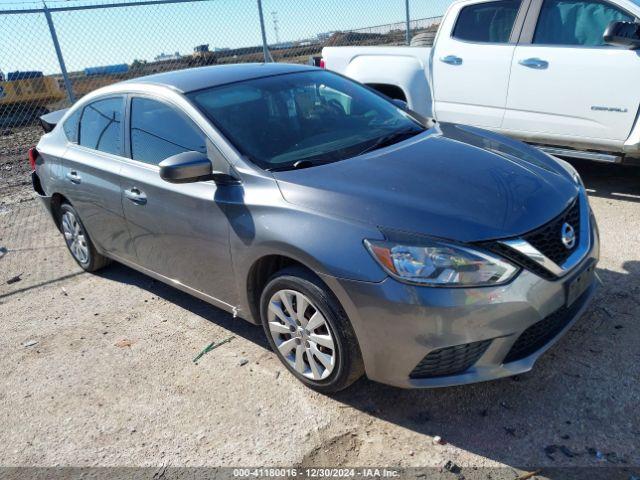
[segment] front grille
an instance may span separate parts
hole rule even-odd
[[[484,340],[435,350],[426,355],[410,374],[410,378],[428,378],[451,375],[463,372],[473,365],[482,355],[486,351],[492,340]]]
[[[521,253],[514,249],[500,242],[492,242],[482,245],[486,248],[499,255],[526,269],[547,280],[555,280],[556,276],[537,262],[526,255]]]
[[[580,211],[579,198],[576,198],[570,207],[546,224],[526,234],[521,237],[548,258],[560,266],[565,262],[578,246],[580,242]],[[478,245],[501,256],[547,280],[557,280],[556,276],[536,261],[499,241],[480,242]],[[569,224],[574,228],[575,236],[575,245],[568,250],[562,242],[562,227],[565,222]]]
[[[576,199],[572,205],[556,218],[539,228],[523,236],[523,238],[548,258],[558,265],[561,266],[579,245],[580,241],[580,212],[579,199]],[[575,245],[569,250],[562,242],[562,227],[565,222],[572,226],[575,232]]]
[[[518,338],[504,359],[503,363],[507,363],[520,360],[530,355],[546,345],[550,341],[558,335],[574,317],[586,301],[589,295],[589,289],[569,307],[562,307],[540,321],[527,328]]]

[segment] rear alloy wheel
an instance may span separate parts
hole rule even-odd
[[[324,393],[332,393],[346,388],[361,376],[364,370],[360,350],[352,327],[338,301],[319,278],[311,272],[301,267],[288,267],[275,274],[266,285],[261,295],[261,319],[271,347],[289,371],[307,386]]]
[[[95,271],[103,267],[109,263],[108,259],[97,252],[76,211],[71,205],[65,203],[60,206],[59,213],[59,226],[69,250],[74,259],[83,269],[90,272]]]
[[[88,263],[90,258],[89,249],[84,231],[74,213],[70,211],[67,211],[62,214],[61,223],[62,231],[67,245],[75,260],[82,265]]]

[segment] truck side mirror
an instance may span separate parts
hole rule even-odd
[[[603,35],[604,42],[610,45],[622,47],[630,49],[640,49],[640,24],[633,22],[616,21],[609,24]]]

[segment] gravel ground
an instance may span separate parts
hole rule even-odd
[[[363,379],[346,392],[330,397],[311,392],[293,379],[268,349],[262,330],[117,263],[96,275],[82,273],[66,251],[62,239],[24,184],[24,170],[7,161],[3,152],[2,165],[11,165],[2,179],[0,223],[0,269],[0,466],[203,466],[292,465],[441,467],[449,460],[460,466],[467,479],[479,467],[503,466],[537,468],[590,466],[636,468],[640,466],[640,331],[636,325],[640,314],[640,170],[577,163],[587,186],[602,234],[602,258],[597,272],[604,283],[588,312],[538,363],[532,372],[518,377],[463,387],[416,391],[395,389]],[[193,358],[211,342],[233,338],[194,363]],[[514,470],[508,469],[505,478],[515,478]],[[22,151],[12,155],[25,161]]]
[[[26,189],[31,183],[29,175],[30,170],[27,158],[27,152],[30,147],[36,145],[42,133],[41,127],[37,126],[26,127],[0,130],[0,213],[7,204],[17,203],[32,198]]]

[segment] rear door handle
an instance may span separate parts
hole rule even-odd
[[[66,174],[66,178],[70,181],[75,184],[77,184],[81,183],[81,178],[76,171],[71,171]]]
[[[526,67],[534,69],[547,69],[549,65],[548,62],[539,58],[528,58],[519,61],[519,64]]]
[[[147,198],[145,193],[141,191],[136,187],[132,187],[132,188],[124,191],[125,197],[134,203],[139,205],[143,205],[147,203]]]
[[[447,55],[449,56],[441,57],[440,60],[444,63],[446,63],[452,65],[461,65],[463,62],[462,58],[458,57],[454,55]]]

